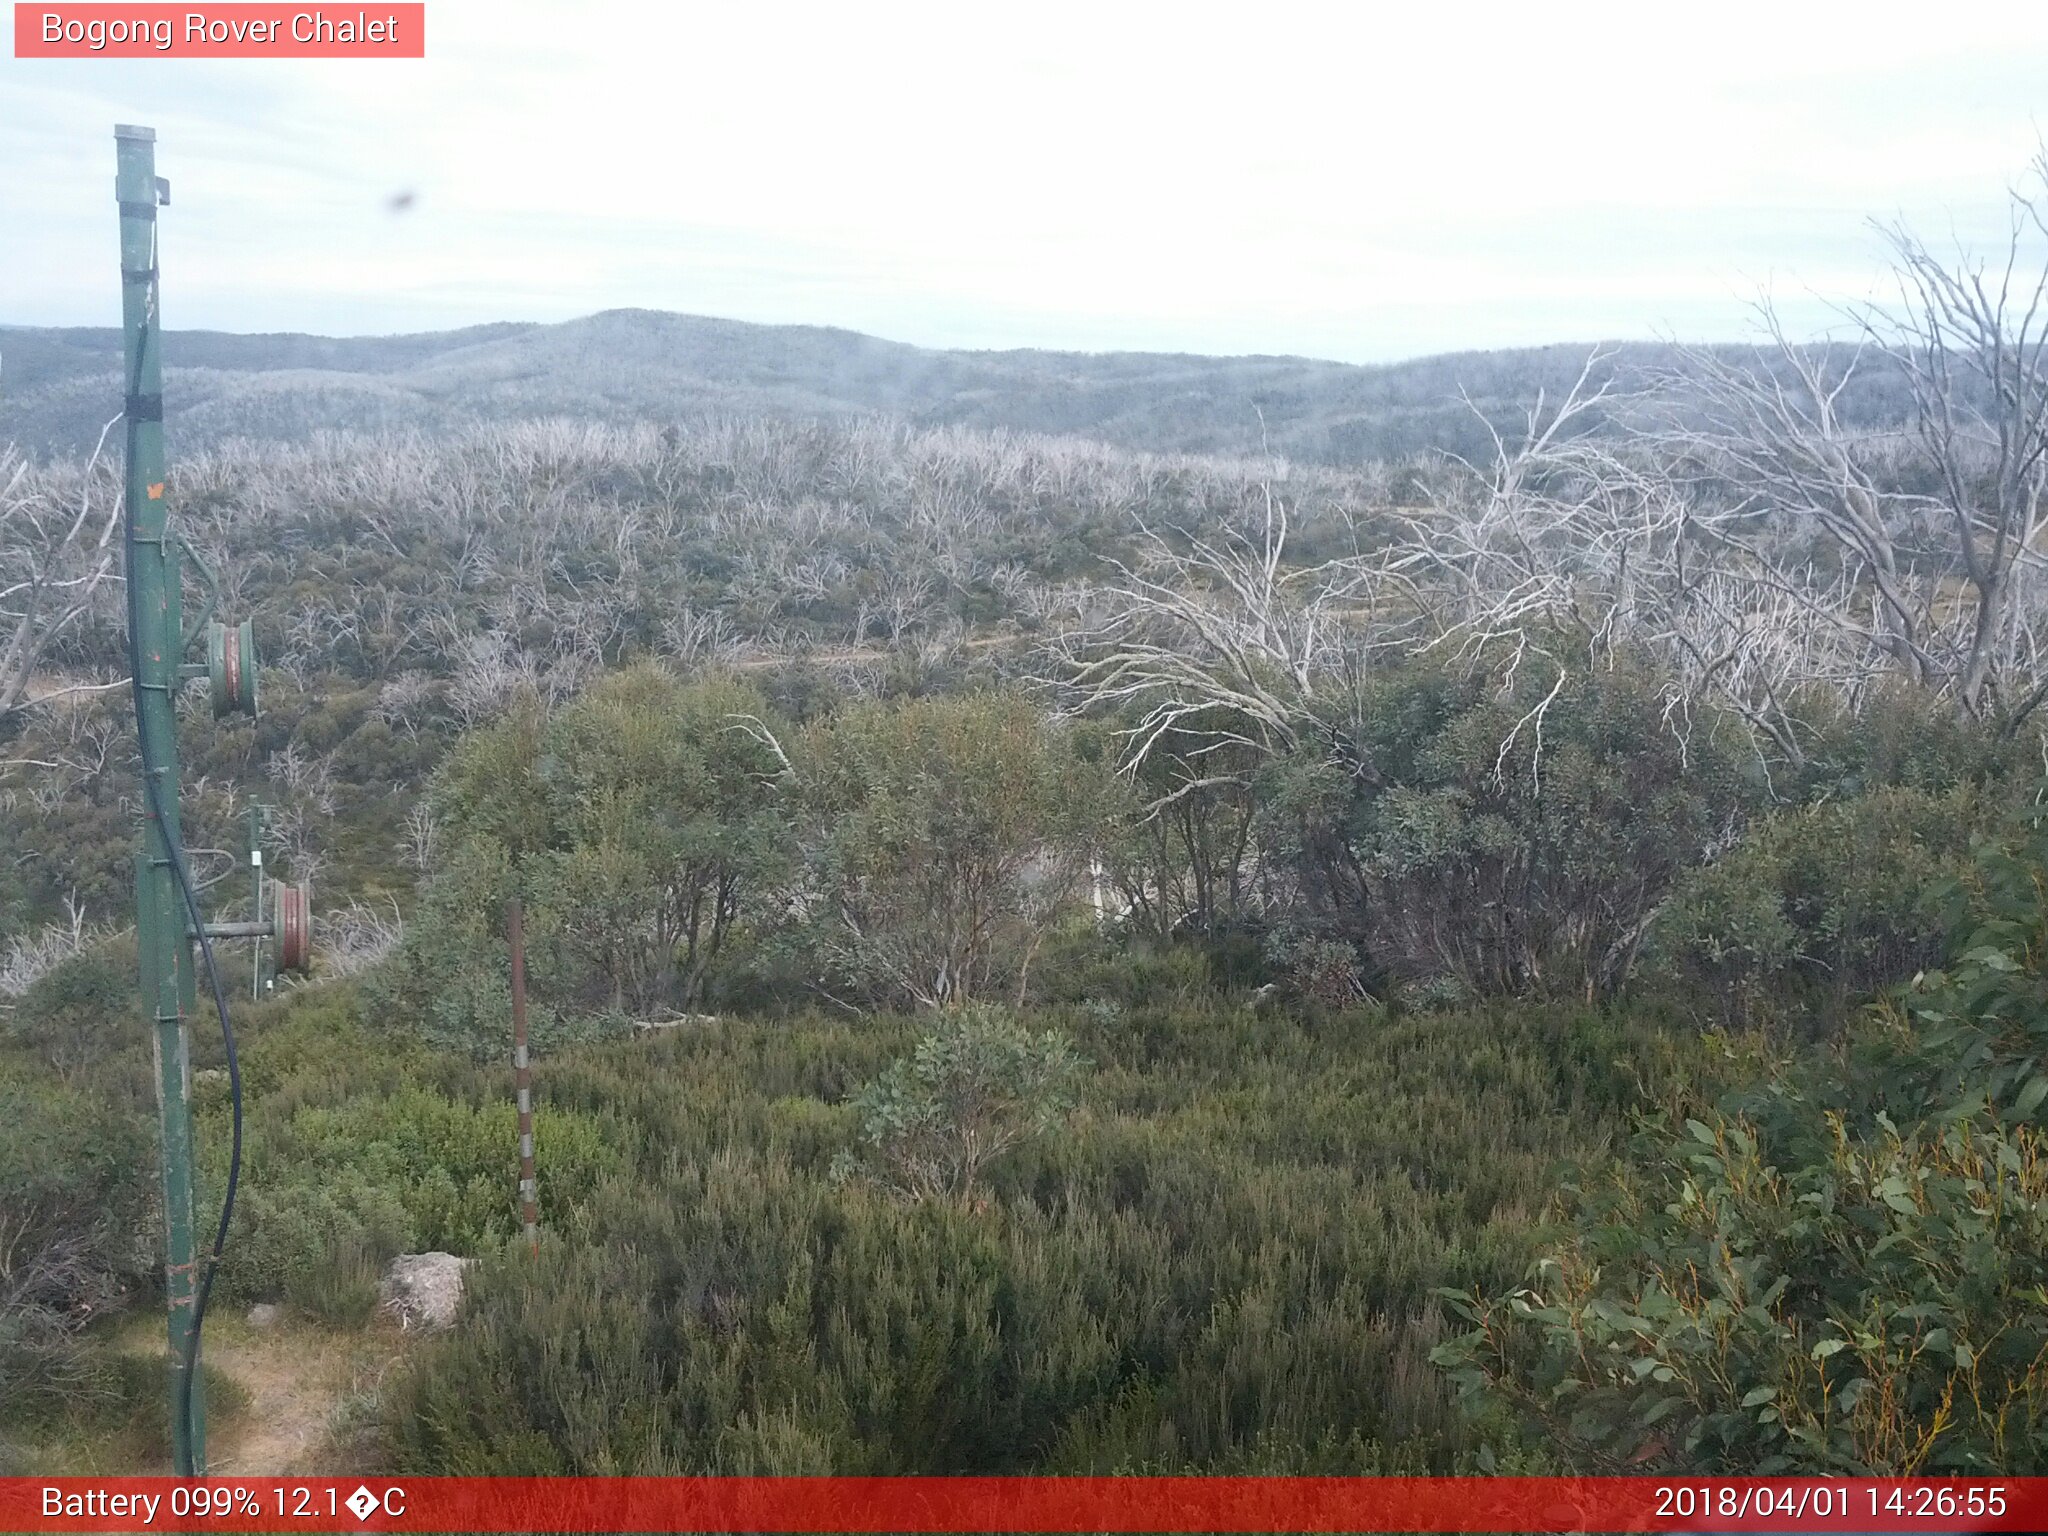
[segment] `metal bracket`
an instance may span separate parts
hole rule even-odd
[[[219,582],[210,566],[178,532],[172,532],[169,536],[170,542],[199,575],[205,586],[205,601],[196,616],[187,621],[180,651],[189,650],[204,632],[218,605],[220,594]]]

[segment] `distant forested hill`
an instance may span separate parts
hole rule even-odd
[[[1283,357],[1216,358],[1181,354],[933,351],[835,329],[767,325],[622,309],[560,324],[500,324],[418,335],[354,338],[171,331],[165,340],[167,416],[176,452],[233,437],[292,440],[322,428],[439,430],[481,419],[547,415],[658,422],[710,412],[822,417],[882,414],[916,423],[1074,435],[1141,450],[1235,454],[1269,448],[1299,462],[1339,464],[1400,459],[1429,448],[1483,453],[1487,440],[1472,405],[1502,424],[1518,418],[1539,390],[1567,387],[1591,349],[1574,345],[1449,355],[1374,367]],[[0,438],[40,453],[84,450],[118,407],[120,336],[113,328],[0,328]],[[1617,352],[1621,365],[1652,366],[1671,361],[1671,348],[1636,343]]]

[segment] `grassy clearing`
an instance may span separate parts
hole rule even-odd
[[[388,1326],[339,1331],[290,1314],[260,1330],[232,1311],[208,1318],[205,1357],[210,1474],[270,1476],[347,1472],[362,1452],[361,1433],[377,1391],[403,1353],[403,1341]],[[152,1311],[129,1313],[94,1338],[95,1383],[34,1425],[19,1427],[12,1438],[10,1476],[168,1475],[171,1470],[166,1414],[166,1366],[162,1318]]]

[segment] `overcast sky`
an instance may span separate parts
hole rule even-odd
[[[1363,362],[1465,348],[1670,334],[1707,340],[1743,335],[1747,301],[1768,284],[1805,328],[1874,288],[1883,256],[1868,217],[1902,215],[1945,239],[1999,236],[2006,188],[2024,169],[2048,120],[2048,4],[1977,3],[1949,9],[1786,0],[1771,5],[1123,4],[766,5],[428,0],[425,61],[0,61],[0,324],[117,324],[112,124],[153,124],[175,199],[163,220],[165,320],[174,327],[382,334],[503,319],[558,320],[621,305],[847,327],[924,345],[1295,353]]]

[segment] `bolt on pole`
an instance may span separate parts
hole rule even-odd
[[[124,333],[126,454],[124,513],[132,550],[129,604],[139,730],[152,785],[145,794],[144,845],[137,859],[138,943],[143,1004],[152,1028],[166,1237],[166,1281],[173,1461],[179,1475],[198,1476],[205,1472],[203,1393],[194,1385],[187,1417],[184,1373],[199,1281],[195,1224],[190,1027],[196,983],[187,919],[169,850],[179,836],[175,701],[183,649],[179,557],[167,539],[162,415],[157,206],[167,189],[154,174],[154,129],[120,125],[115,129]]]

